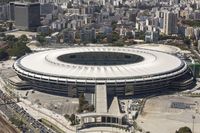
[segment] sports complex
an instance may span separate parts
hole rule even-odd
[[[107,86],[107,94],[117,96],[127,96],[151,94],[161,92],[179,90],[184,90],[193,87],[195,83],[195,79],[190,69],[184,61],[173,55],[155,50],[140,48],[109,47],[108,47],[77,47],[73,48],[64,48],[32,53],[22,57],[13,64],[13,67],[18,76],[23,80],[33,89],[44,92],[49,93],[73,97],[78,97],[82,93],[95,93],[95,86],[103,84]]]

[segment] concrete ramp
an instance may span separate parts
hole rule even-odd
[[[96,85],[96,113],[107,113],[108,109],[107,108],[107,92],[106,85]]]

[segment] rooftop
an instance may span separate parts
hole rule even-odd
[[[185,63],[178,58],[174,56],[167,54],[155,51],[135,48],[107,47],[80,47],[76,48],[69,48],[52,50],[34,53],[23,57],[16,62],[14,66],[18,69],[23,73],[37,74],[48,75],[63,77],[67,78],[88,79],[113,79],[118,80],[130,78],[144,77],[152,75],[156,75],[165,74],[178,70],[183,67]],[[63,55],[79,53],[84,53],[95,52],[107,52],[107,53],[111,52],[129,54],[141,56],[144,59],[138,62],[119,65],[100,65],[80,64],[76,64],[69,62],[64,62],[58,59],[59,56]]]
[[[182,50],[179,48],[174,46],[162,44],[138,44],[140,45],[133,46],[133,47],[145,49],[158,51],[167,53],[171,54],[175,54],[180,52]]]

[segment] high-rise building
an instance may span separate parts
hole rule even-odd
[[[54,3],[45,3],[40,5],[41,9],[40,7],[41,15],[44,15],[53,14],[53,13],[57,8]]]
[[[6,4],[0,2],[0,20],[4,20],[3,21],[8,19],[9,14],[8,13],[9,6]]]
[[[67,3],[69,1],[67,0],[38,0],[40,4],[41,3],[42,4],[47,3],[51,3],[60,4]]]
[[[9,20],[10,20],[14,21],[15,19],[14,15],[15,13],[14,9],[15,7],[15,3],[14,2],[10,2],[9,5]]]
[[[178,33],[177,32],[177,14],[174,13],[169,11],[165,11],[164,14],[163,30],[163,31],[166,35],[170,35]]]
[[[14,13],[15,23],[16,28],[23,30],[36,30],[37,27],[40,26],[40,4],[38,3],[15,3],[14,9]]]

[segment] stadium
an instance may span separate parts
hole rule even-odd
[[[29,84],[32,89],[44,92],[49,93],[73,97],[77,97],[82,93],[95,93],[95,86],[101,84],[105,84],[107,88],[107,95],[121,96],[146,95],[168,91],[191,89],[195,83],[195,79],[191,71],[185,62],[173,55],[158,51],[138,48],[107,47],[76,47],[72,48],[57,49],[33,53],[28,55],[26,55],[16,61],[13,65],[14,70],[21,79]]]

